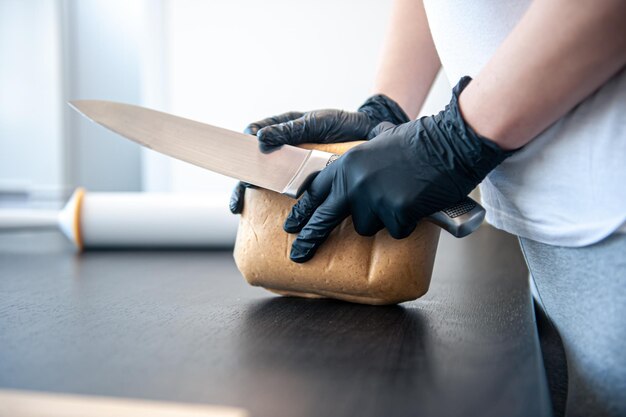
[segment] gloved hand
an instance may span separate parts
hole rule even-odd
[[[287,233],[300,233],[292,246],[290,257],[295,262],[305,262],[313,257],[316,251],[338,224],[351,214],[355,229],[360,235],[371,236],[386,226],[392,237],[399,239],[409,236],[420,219],[460,201],[494,168],[510,155],[493,142],[477,134],[464,121],[459,110],[458,96],[471,79],[465,76],[454,89],[451,103],[439,114],[395,126],[382,123],[372,133],[378,135],[369,141],[352,149],[319,173],[302,197],[294,206],[283,227]]]
[[[368,139],[373,128],[383,121],[398,124],[409,122],[409,118],[396,102],[384,95],[379,94],[371,97],[355,112],[331,109],[310,111],[306,113],[296,112],[289,112],[250,124],[243,132],[257,136],[261,147],[268,148],[285,144],[296,145],[309,142],[320,143],[329,143]],[[237,183],[231,195],[229,207],[233,214],[241,213],[243,206],[243,198],[245,190],[250,184]]]

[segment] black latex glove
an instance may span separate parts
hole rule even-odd
[[[233,189],[230,197],[229,206],[231,213],[236,214],[240,214],[243,210],[244,197],[245,193],[245,188],[252,187],[250,184],[239,181]]]
[[[317,110],[304,113],[300,112],[290,112],[268,118],[248,125],[244,132],[252,135],[256,135],[261,147],[269,148],[285,144],[296,145],[309,142],[320,143],[330,143],[369,139],[371,131],[381,122],[389,122],[395,124],[405,123],[410,120],[406,114],[396,102],[384,95],[371,96],[355,113],[333,109]],[[229,207],[233,214],[241,213],[243,206],[243,198],[245,191],[249,184],[237,183],[231,195]]]
[[[355,229],[360,235],[371,236],[386,226],[392,237],[399,239],[410,235],[421,218],[459,202],[494,168],[510,155],[493,142],[475,133],[464,121],[459,111],[458,96],[471,79],[465,76],[454,89],[451,103],[439,114],[396,126],[381,124],[373,133],[381,133],[369,141],[350,150],[318,175],[298,202],[294,206],[284,225],[285,232],[299,234],[292,246],[290,257],[294,262],[307,262],[336,226],[351,214]]]
[[[371,97],[355,112],[332,109],[317,110],[304,113],[292,112],[269,118],[250,124],[246,130],[247,133],[256,134],[260,143],[266,146],[276,146],[284,144],[295,145],[308,142],[321,143],[332,143],[366,139],[374,127],[384,121],[396,124],[406,123],[410,120],[406,114],[395,101],[384,95],[379,94]]]

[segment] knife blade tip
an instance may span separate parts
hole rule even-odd
[[[68,100],[67,103],[68,106],[73,109],[77,111],[82,113],[80,109],[81,105],[81,103],[84,101],[82,100]]]
[[[98,113],[98,111],[102,106],[100,105],[101,101],[95,100],[70,100],[66,102],[71,108],[81,115],[91,120],[95,121],[94,118]]]

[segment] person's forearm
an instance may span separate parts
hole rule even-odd
[[[516,149],[526,144],[596,90],[623,67],[626,63],[626,1],[620,0],[586,1],[556,0],[536,0],[530,7],[522,19],[484,68],[460,96],[460,106],[465,120],[478,133],[493,140],[505,149]]]
[[[416,117],[424,102],[441,65],[432,39],[423,5],[420,0],[395,0],[386,40],[384,44],[381,62],[375,82],[374,93],[385,94],[397,102],[412,120]]]

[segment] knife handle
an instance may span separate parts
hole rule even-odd
[[[432,214],[424,219],[439,226],[457,238],[465,237],[475,231],[483,222],[486,212],[482,206],[474,200],[468,196],[457,204]]]

